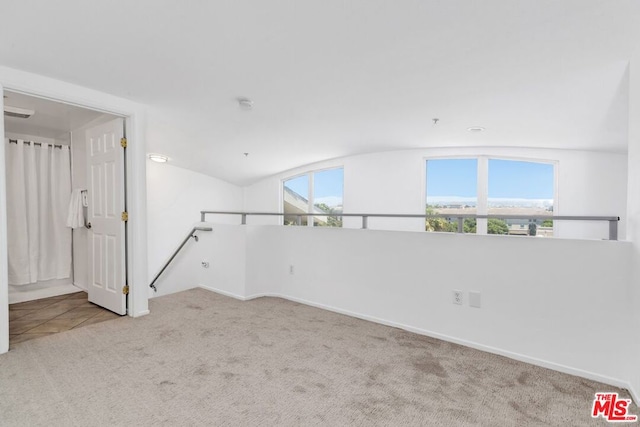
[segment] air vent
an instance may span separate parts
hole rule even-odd
[[[4,115],[8,117],[21,118],[26,119],[32,116],[35,112],[34,110],[30,110],[11,106],[5,106],[4,109]]]

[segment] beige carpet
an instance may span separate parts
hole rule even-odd
[[[266,298],[243,302],[198,289],[155,299],[151,302],[152,314],[139,319],[121,318],[18,344],[7,354],[0,356],[0,426],[182,425],[430,425],[443,426],[606,425],[604,421],[589,418],[595,391],[622,391],[615,388],[456,345],[280,299]],[[630,413],[639,414],[635,404]]]

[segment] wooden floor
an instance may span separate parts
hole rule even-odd
[[[9,305],[9,321],[10,347],[15,344],[32,339],[53,334],[119,317],[118,315],[94,304],[88,302],[87,293],[80,292]]]

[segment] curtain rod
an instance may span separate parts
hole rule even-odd
[[[32,145],[37,145],[41,146],[42,144],[43,143],[32,141],[23,141],[23,143],[29,145],[34,144]],[[66,145],[58,144],[49,144],[53,147],[62,149],[63,145],[64,146]],[[9,139],[9,143],[18,143],[18,141],[14,139]]]

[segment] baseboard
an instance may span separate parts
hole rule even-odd
[[[197,287],[213,292],[236,299],[243,301],[247,301],[263,297],[275,297],[279,298],[288,299],[288,298],[280,294],[274,293],[260,293],[254,294],[247,296],[243,296],[226,291],[216,288],[204,285],[198,285]]]
[[[280,294],[274,293],[259,293],[257,294],[253,294],[246,297],[245,298],[246,301],[264,297],[272,297],[286,299],[290,299]]]
[[[639,396],[627,381],[568,366],[498,348],[436,332],[355,312],[278,293],[261,293],[248,296],[241,296],[200,284],[201,288],[243,301],[264,297],[276,297],[318,308],[376,323],[405,330],[413,333],[443,340],[490,353],[499,355],[523,362],[549,369],[599,382],[620,388],[627,389],[636,403],[640,403]]]
[[[75,286],[86,292],[88,292],[88,287],[84,285],[79,284],[74,281],[73,284]]]
[[[628,384],[625,388],[628,390],[636,406],[640,406],[640,396],[636,391],[634,387],[630,384]]]
[[[132,315],[132,317],[141,317],[150,314],[150,310],[146,309],[148,310],[143,310]]]
[[[253,298],[251,298],[246,297],[236,294],[226,291],[201,284],[197,286],[197,287],[210,291],[226,296],[243,301],[246,301]]]

